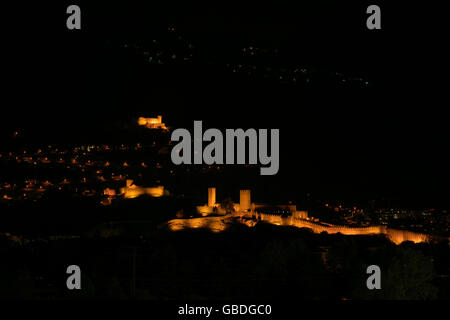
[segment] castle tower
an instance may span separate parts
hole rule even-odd
[[[243,211],[249,211],[251,208],[251,203],[250,190],[240,190],[240,210]]]
[[[216,203],[216,188],[208,188],[208,207],[214,207]]]
[[[131,179],[127,179],[126,182],[126,187],[131,187],[133,183],[133,180]]]

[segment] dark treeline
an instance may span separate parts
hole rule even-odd
[[[387,299],[391,300],[432,299],[448,299],[450,291],[448,280],[450,267],[448,243],[423,244],[417,245],[406,243],[396,246],[383,237],[353,237],[327,234],[313,235],[310,231],[286,228],[278,229],[269,225],[260,225],[251,229],[237,225],[225,232],[214,234],[204,230],[173,232],[159,230],[141,239],[125,238],[119,235],[124,231],[105,224],[95,237],[50,241],[42,239],[30,242],[2,236],[0,245],[1,267],[0,295],[10,298],[55,299],[90,298],[159,299],[329,299]],[[84,289],[78,293],[70,292],[65,288],[65,269],[76,260],[83,272],[82,285]],[[373,264],[379,265],[382,271],[382,290],[368,291],[366,285],[366,267]]]

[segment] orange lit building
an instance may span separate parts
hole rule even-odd
[[[124,198],[129,199],[137,198],[138,197],[144,195],[148,195],[154,197],[161,197],[169,194],[168,193],[165,189],[164,191],[164,186],[148,187],[144,187],[136,186],[131,179],[127,179],[129,180],[126,180],[126,187],[120,189],[120,194],[124,196]]]
[[[157,129],[166,130],[168,129],[162,121],[162,117],[163,116],[159,115],[155,118],[151,118],[139,117],[138,119],[138,123],[140,126],[144,126],[150,129]]]
[[[120,192],[116,193],[115,189],[106,188],[103,193],[106,197],[110,199],[115,198],[118,196],[122,196],[126,199],[133,199],[139,197],[143,195],[147,195],[153,197],[158,197],[169,196],[169,191],[164,189],[164,186],[144,187],[138,186],[134,184],[133,180],[127,178],[126,183],[126,187],[120,188]]]
[[[400,244],[405,241],[412,241],[415,243],[425,242],[429,240],[429,236],[419,233],[403,230],[390,229],[385,226],[372,226],[358,227],[335,225],[321,222],[308,216],[308,211],[302,210],[297,210],[296,205],[291,204],[281,205],[269,205],[260,203],[256,204],[251,202],[250,190],[240,190],[240,203],[235,203],[234,208],[235,212],[228,214],[216,202],[216,192],[215,188],[208,188],[208,201],[207,205],[197,207],[197,211],[204,218],[176,219],[168,221],[169,229],[173,231],[196,228],[205,228],[215,232],[220,232],[226,230],[233,217],[242,217],[238,221],[245,224],[250,227],[255,226],[259,221],[281,226],[291,226],[310,229],[315,233],[319,233],[326,232],[330,234],[334,234],[339,233],[345,235],[371,235],[384,234],[391,241],[396,244]],[[221,213],[226,215],[222,217],[210,216],[213,213]]]

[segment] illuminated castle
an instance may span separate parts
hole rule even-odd
[[[157,197],[168,196],[169,192],[163,188],[165,186],[146,187],[142,187],[135,185],[131,179],[127,179],[126,182],[126,187],[120,188],[120,192],[116,194],[116,190],[108,188],[104,189],[104,196],[107,196],[100,202],[104,205],[111,205],[111,200],[117,198],[118,196],[122,196],[126,199],[133,199],[143,195],[147,195],[153,197]]]
[[[216,188],[212,187],[208,189],[208,200],[206,205],[201,206],[197,206],[197,212],[203,216],[207,216],[215,213],[223,215],[227,213],[225,209],[220,206],[220,204],[216,203]],[[250,195],[250,190],[240,190],[240,204],[233,204],[234,211],[237,212],[244,211],[248,212],[251,208]]]
[[[136,186],[131,179],[127,179],[129,180],[126,180],[126,187],[120,189],[120,194],[124,196],[124,198],[129,199],[135,198],[140,196],[143,195],[148,195],[152,197],[161,197],[165,195],[168,195],[168,192],[164,190],[164,186],[148,187],[144,187]]]
[[[234,212],[230,214],[226,214],[225,210],[216,203],[216,188],[208,188],[208,201],[207,205],[197,207],[197,211],[204,217],[198,217],[187,219],[173,219],[167,222],[169,229],[173,231],[188,229],[204,228],[214,232],[221,232],[227,230],[234,221],[238,221],[250,227],[254,227],[259,221],[279,226],[289,226],[301,228],[307,228],[318,234],[325,232],[330,234],[355,235],[376,235],[383,234],[391,241],[396,244],[400,244],[405,241],[411,241],[415,243],[425,242],[429,241],[429,235],[408,231],[389,228],[385,226],[373,226],[355,227],[351,226],[335,225],[327,223],[321,223],[318,219],[310,218],[307,211],[298,211],[295,205],[291,204],[283,205],[272,205],[251,203],[250,190],[240,190],[240,202],[234,204]],[[208,216],[214,213],[222,214],[225,216]],[[237,217],[241,218],[237,220],[232,219]]]
[[[166,130],[168,129],[162,121],[162,116],[158,114],[157,118],[151,118],[139,117],[138,119],[138,123],[140,126],[144,126],[150,129],[157,129]]]
[[[297,211],[296,205],[289,204],[285,205],[270,205],[259,203],[251,203],[251,190],[245,189],[240,191],[240,199],[239,203],[233,203],[234,214],[245,215],[249,214],[250,215],[257,218],[261,218],[267,212],[277,212],[277,213],[291,216],[297,219],[308,219],[308,211]],[[197,206],[197,212],[204,217],[214,214],[214,213],[224,215],[227,213],[225,209],[220,206],[220,204],[216,203],[216,188],[208,188],[208,201],[206,205],[201,206]]]

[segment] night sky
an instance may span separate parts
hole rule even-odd
[[[298,1],[297,5],[277,1],[264,5],[258,2],[209,4],[136,2],[77,1],[82,10],[82,31],[68,31],[65,26],[67,1],[8,5],[2,10],[3,76],[1,131],[4,137],[18,128],[36,140],[51,141],[69,141],[96,136],[115,123],[144,114],[151,116],[162,113],[169,125],[192,128],[192,120],[203,120],[205,127],[234,128],[281,128],[281,160],[279,176],[267,178],[266,184],[285,184],[296,186],[300,192],[325,189],[330,193],[381,194],[444,206],[448,204],[450,170],[447,161],[448,137],[446,110],[448,103],[444,93],[444,32],[440,25],[442,20],[428,9],[405,1],[398,1],[394,4],[377,1],[382,9],[382,30],[370,31],[365,28],[365,8],[373,1],[323,1]],[[296,90],[250,83],[244,85],[230,82],[204,66],[199,67],[200,72],[168,73],[164,77],[175,82],[161,81],[149,69],[122,58],[115,49],[117,43],[146,41],[166,31],[172,24],[183,37],[190,39],[205,56],[205,60],[250,44],[279,49],[284,59],[298,61],[307,66],[359,75],[371,80],[370,88],[357,89],[317,88]]]

